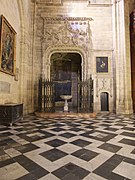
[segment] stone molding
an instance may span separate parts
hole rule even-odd
[[[41,17],[46,21],[91,21],[94,19],[87,17],[70,17],[66,16],[62,15],[64,16],[50,17]]]
[[[62,53],[76,53],[80,54],[82,61],[81,65],[82,67],[82,79],[86,79],[88,72],[88,68],[85,67],[87,67],[86,54],[81,48],[73,46],[68,46],[58,45],[60,46],[55,45],[54,46],[47,48],[47,49],[43,55],[43,62],[42,73],[42,77],[45,78],[50,79],[50,68],[51,64],[50,59],[51,61],[51,56],[52,54],[60,52],[60,53],[64,52]]]

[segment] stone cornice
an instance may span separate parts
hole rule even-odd
[[[86,6],[88,7],[109,7],[113,5],[112,3],[91,3]]]

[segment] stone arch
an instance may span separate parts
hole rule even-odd
[[[50,79],[50,70],[51,62],[50,62],[52,54],[60,52],[60,53],[64,52],[62,53],[77,53],[81,56],[82,64],[81,62],[82,74],[82,80],[88,79],[87,78],[87,67],[86,69],[87,63],[88,63],[86,58],[86,54],[81,48],[75,47],[71,46],[73,47],[68,46],[68,47],[63,46],[59,47],[57,46],[56,48],[55,46],[53,47],[46,48],[48,49],[44,52],[42,62],[42,77],[48,79]]]

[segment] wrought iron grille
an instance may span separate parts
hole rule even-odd
[[[57,88],[55,88],[55,81],[45,80],[43,82],[41,78],[39,81],[39,98],[38,96],[39,102],[39,106],[38,110],[40,111],[47,112],[55,112],[55,96]],[[93,112],[93,81],[91,77],[89,77],[91,78],[85,81],[78,81],[78,98],[77,111],[80,112],[84,112],[86,113]]]
[[[91,78],[85,81],[82,81],[78,82],[78,112],[84,112],[86,113],[93,112],[93,81],[91,77],[89,77]]]
[[[39,97],[40,102],[39,105],[41,107],[40,110],[44,112],[54,112],[55,110],[55,93],[54,89],[55,85],[53,81],[47,80],[43,80],[45,81],[40,80],[39,83],[39,87],[41,95],[39,95],[40,99]]]

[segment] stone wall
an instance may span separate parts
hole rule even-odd
[[[20,18],[17,1],[15,0],[12,1],[14,2],[10,2],[7,0],[3,1],[1,0],[0,3],[0,15],[2,15],[6,18],[13,28],[17,33],[16,47],[16,67],[18,68],[20,64],[19,62],[20,44]],[[3,77],[1,78],[0,87],[0,103],[14,102],[18,102],[20,101],[19,96],[19,81],[15,81],[14,76],[1,72],[0,73],[0,77]],[[10,10],[12,9],[13,11]]]
[[[113,38],[112,15],[112,1],[99,0],[95,1],[95,0],[89,2],[80,0],[79,3],[75,0],[74,1],[68,0],[55,1],[42,0],[38,0],[36,4],[36,39],[35,37],[36,46],[35,44],[37,58],[40,59],[42,66],[42,75],[48,76],[46,77],[50,76],[49,70],[50,66],[50,57],[52,53],[57,52],[71,52],[80,53],[82,57],[82,71],[84,79],[89,78],[91,73],[94,80],[94,111],[101,111],[100,96],[101,92],[108,92],[109,96],[109,110],[113,112],[113,68],[112,70],[113,58],[112,56],[113,52]],[[89,21],[89,25],[87,25],[88,21],[86,21],[86,28],[81,26],[79,30],[84,28],[87,33],[88,43],[85,41],[83,42],[86,47],[86,51],[81,47],[81,43],[77,45],[71,43],[70,41],[65,43],[60,41],[62,34],[58,33],[60,25],[54,20],[57,16],[62,18],[66,17],[72,19],[71,21],[69,20],[71,24],[76,23],[82,23],[81,20],[72,20],[78,17],[92,18],[92,21]],[[108,73],[96,73],[96,57],[108,57]],[[54,32],[58,38],[58,42],[54,41],[54,39],[48,41],[46,37],[49,39],[48,34],[51,34],[50,38],[54,36]],[[71,36],[72,32],[70,32],[65,29],[65,33],[67,37]],[[46,23],[46,17],[52,18],[50,22]],[[47,35],[45,29],[47,29],[48,33]],[[78,39],[81,38],[78,34]],[[104,84],[104,86],[101,85]]]
[[[16,32],[16,55],[15,60],[16,58],[15,71],[15,76],[13,75],[7,74],[3,72],[0,72],[0,103],[23,103],[24,105],[24,114],[26,113],[33,112],[33,98],[34,95],[33,90],[33,83],[34,85],[33,78],[33,74],[32,53],[31,46],[32,48],[31,38],[33,33],[31,34],[32,31],[30,21],[31,23],[30,1],[28,0],[18,0],[20,1],[14,0],[11,1],[7,0],[0,0],[0,15],[2,15],[7,19],[9,23],[13,28]]]

